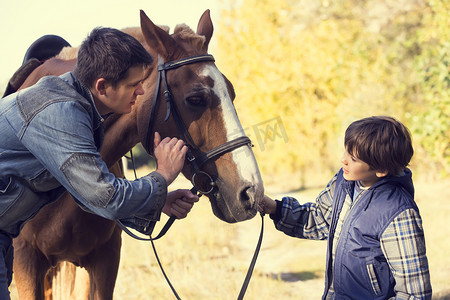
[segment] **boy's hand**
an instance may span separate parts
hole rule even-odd
[[[190,190],[184,189],[180,189],[168,193],[166,202],[164,206],[162,211],[169,216],[173,215],[179,219],[185,218],[190,211],[193,206],[195,202],[198,202],[199,198],[198,196],[193,194]]]
[[[277,208],[276,201],[265,195],[264,195],[263,199],[260,201],[258,209],[261,212],[268,214],[272,214],[276,212],[276,206]]]
[[[171,138],[167,137],[161,141],[161,137],[158,132],[155,132],[154,143],[154,154],[156,159],[157,167],[156,171],[162,175],[165,179],[168,186],[172,183],[181,171],[184,165],[185,157],[186,153],[188,149],[183,141],[177,138]]]

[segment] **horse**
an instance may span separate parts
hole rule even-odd
[[[257,203],[264,193],[261,176],[249,140],[245,134],[234,107],[235,94],[232,84],[218,69],[212,56],[208,54],[208,46],[213,34],[213,26],[208,9],[200,17],[196,33],[186,25],[177,25],[172,35],[162,27],[156,26],[141,9],[140,14],[141,28],[129,28],[123,30],[137,38],[155,60],[148,70],[149,75],[143,83],[145,93],[138,98],[131,112],[123,115],[114,114],[105,119],[105,135],[101,154],[108,167],[116,168],[115,174],[119,176],[123,173],[116,167],[122,157],[140,142],[148,153],[152,154],[154,132],[159,132],[162,138],[176,136],[186,141],[190,150],[181,173],[209,198],[214,215],[220,220],[230,223],[240,222],[253,218],[257,212]],[[116,222],[83,211],[67,193],[42,209],[33,219],[26,223],[18,237],[14,239],[14,271],[16,285],[20,299],[44,299],[45,290],[44,283],[46,274],[62,262],[68,262],[86,269],[89,276],[89,299],[112,299],[120,259],[121,229]],[[76,62],[76,48],[66,47],[56,56],[47,60],[31,72],[19,89],[23,89],[37,82],[42,76],[57,75],[73,70]],[[163,98],[165,102],[158,104]]]

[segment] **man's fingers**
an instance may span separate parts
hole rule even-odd
[[[194,202],[190,202],[179,199],[178,199],[173,203],[172,208],[173,209],[181,213],[188,213],[192,208],[194,204]]]
[[[183,197],[181,198],[182,200],[183,201],[191,203],[194,203],[199,201],[199,197],[195,195],[193,195],[189,197]]]
[[[181,199],[177,199],[175,203],[173,204],[171,208],[172,214],[173,214],[179,218],[183,218],[187,216],[193,206],[193,203],[185,202],[187,201],[182,201]]]
[[[154,141],[154,148],[155,148],[159,145],[161,141],[161,137],[159,133],[157,132],[155,132]]]
[[[170,213],[175,216],[179,219],[185,218],[191,210],[194,205],[194,203],[199,201],[199,197],[191,192],[190,190],[186,189],[179,189],[169,193],[168,198],[173,199],[170,205]]]
[[[184,142],[183,140],[178,140],[176,143],[175,147],[179,150],[183,150],[181,149],[186,146],[187,149],[187,147]]]
[[[197,195],[192,193],[189,189],[180,189],[176,190],[169,193],[173,193],[175,199],[185,199],[186,201],[193,202],[197,202],[199,199]]]
[[[175,203],[176,203],[176,205],[180,207],[182,209],[190,210],[193,207],[194,201],[186,201],[181,199],[177,199]]]
[[[195,194],[192,194],[188,189],[189,194],[186,194],[179,198],[180,200],[185,202],[192,203],[192,204],[199,201],[199,197]]]
[[[161,138],[159,136],[159,141],[158,145],[161,144],[169,147],[179,151],[180,149],[181,151],[184,145],[185,147],[185,144],[183,140],[176,138],[172,138],[168,137],[164,138],[161,142]],[[156,139],[156,133],[155,135],[155,141]],[[155,145],[156,147],[156,142]]]
[[[176,143],[173,141],[174,140],[168,137],[167,137],[165,138],[161,141],[161,145],[170,146],[174,146],[172,145]]]
[[[188,150],[188,146],[187,145],[183,145],[180,151],[180,153],[184,156],[186,155]]]

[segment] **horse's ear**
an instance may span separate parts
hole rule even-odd
[[[213,24],[210,17],[210,11],[208,8],[202,15],[199,21],[197,28],[197,34],[205,36],[206,39],[202,49],[206,52],[207,52],[208,46],[211,38],[213,34]]]
[[[170,53],[175,49],[176,43],[170,35],[165,31],[159,27],[154,24],[148,17],[142,9],[140,12],[141,28],[144,38],[146,42],[150,48],[150,51],[160,55],[164,58],[169,57]]]

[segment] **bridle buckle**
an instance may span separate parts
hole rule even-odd
[[[192,175],[191,181],[195,188],[202,194],[206,195],[212,192],[215,186],[215,182],[211,176],[207,173],[203,171],[198,171]],[[206,181],[201,181],[202,178],[206,179]],[[209,184],[209,187],[206,185]]]

